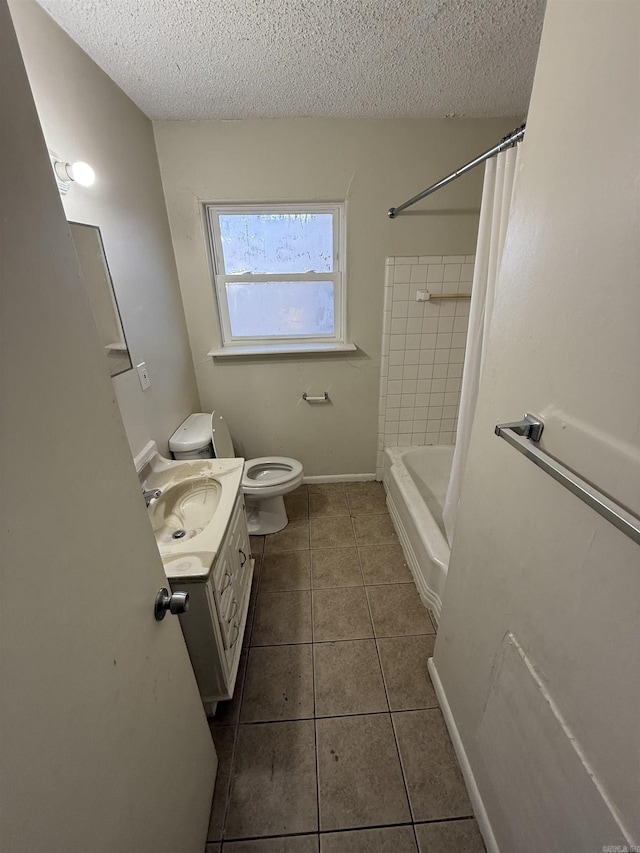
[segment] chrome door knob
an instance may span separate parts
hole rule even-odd
[[[161,588],[158,592],[155,600],[154,609],[154,614],[157,621],[162,621],[168,610],[173,615],[186,613],[189,607],[189,592],[176,592],[170,595],[166,588]]]

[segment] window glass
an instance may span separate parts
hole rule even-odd
[[[223,348],[245,350],[254,346],[258,349],[288,343],[307,345],[316,342],[323,347],[344,343],[346,323],[344,204],[331,202],[313,202],[263,204],[209,204],[205,206],[222,344]]]
[[[235,214],[220,213],[219,223],[225,274],[290,274],[311,272],[328,273],[333,272],[333,215],[329,213],[259,213]]]
[[[290,281],[284,282],[271,281],[267,282],[226,282],[226,291],[232,337],[250,337],[321,336],[334,334],[334,286],[332,281]]]

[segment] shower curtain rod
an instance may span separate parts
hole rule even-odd
[[[393,219],[401,212],[442,187],[446,185],[481,163],[505,149],[514,145],[523,139],[526,127],[526,123],[502,139],[500,143],[452,173],[397,207],[393,207],[388,210],[389,219]]]

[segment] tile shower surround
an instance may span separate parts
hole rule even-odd
[[[383,465],[383,450],[385,446],[413,446],[429,444],[453,444],[455,440],[470,306],[470,300],[416,301],[416,291],[426,289],[433,293],[471,293],[475,255],[390,257],[386,261],[379,414],[377,468],[380,477]]]

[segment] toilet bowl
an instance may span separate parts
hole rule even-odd
[[[282,530],[288,522],[283,496],[301,485],[303,478],[303,467],[299,461],[287,457],[269,456],[245,460],[242,484],[250,535],[264,535]],[[169,440],[169,447],[175,459],[208,458],[230,458],[236,455],[227,425],[219,412],[191,414],[177,429]]]

